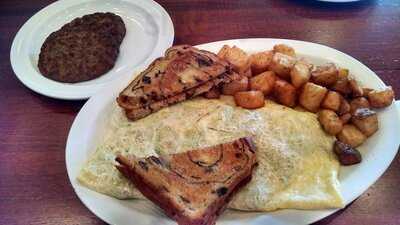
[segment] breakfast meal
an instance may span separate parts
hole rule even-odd
[[[124,38],[126,32],[125,25],[121,17],[112,13],[96,13],[77,18],[66,24],[56,31],[50,34],[43,43],[39,56],[38,67],[42,75],[53,80],[62,82],[73,83],[90,80],[98,77],[104,74],[113,68],[119,54],[119,48]]]
[[[281,209],[315,209],[340,208],[344,206],[339,186],[340,165],[349,166],[362,162],[362,153],[357,148],[379,130],[379,112],[374,110],[388,106],[393,102],[394,94],[390,87],[383,90],[375,90],[361,86],[348,69],[339,67],[335,64],[315,65],[303,58],[299,57],[293,48],[284,44],[277,44],[272,49],[250,54],[235,46],[224,45],[217,54],[186,45],[170,47],[164,57],[157,59],[122,91],[113,105],[106,132],[101,142],[81,170],[77,179],[83,185],[98,192],[120,199],[129,199],[133,198],[148,199],[160,207],[170,217],[182,225],[200,224],[212,225],[225,208],[249,211],[271,211]]]
[[[161,207],[168,216],[174,219],[181,225],[214,225],[218,215],[222,213],[233,194],[250,181],[253,168],[256,166],[255,147],[250,138],[241,138],[232,142],[206,148],[194,150],[183,153],[166,155],[158,157],[152,156],[145,158],[137,158],[134,156],[118,156],[116,160],[119,162],[118,168],[124,176],[131,180],[144,196]]]

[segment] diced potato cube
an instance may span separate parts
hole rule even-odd
[[[341,103],[341,98],[342,98],[340,94],[334,91],[329,91],[323,101],[321,105],[321,107],[326,109],[330,109],[336,112],[337,111],[339,110]]]
[[[274,95],[279,103],[289,107],[294,107],[296,103],[296,90],[293,85],[283,80],[279,80],[276,80],[274,87]]]
[[[340,165],[353,165],[361,162],[362,161],[362,157],[360,153],[357,149],[353,148],[349,145],[339,141],[335,141],[334,150],[334,151],[337,155],[340,163],[342,164]]]
[[[335,135],[339,133],[342,130],[343,126],[342,122],[338,116],[334,111],[325,109],[318,112],[318,119],[323,128],[328,134]]]
[[[348,75],[349,71],[346,69],[342,69],[342,68],[338,70],[338,79],[335,84],[334,83],[332,87],[331,85],[331,89],[340,93],[346,96],[348,96],[351,92],[351,90],[349,84]]]
[[[270,94],[273,90],[276,79],[276,76],[274,72],[272,71],[267,71],[265,72],[264,72],[251,78],[250,79],[250,89],[253,90],[257,90],[261,91],[266,95]]]
[[[370,108],[370,105],[368,101],[365,97],[359,97],[357,98],[356,98],[352,100],[351,99],[350,106],[350,112],[353,114],[357,109],[362,108]]]
[[[352,116],[351,115],[350,113],[345,113],[347,114],[344,114],[340,116],[340,120],[341,120],[343,124],[347,124],[350,120]]]
[[[263,51],[265,52],[261,52],[253,54],[250,56],[251,66],[252,73],[255,75],[259,74],[267,70],[269,66],[273,56],[273,52],[271,51]]]
[[[390,86],[385,90],[379,91],[375,90],[368,93],[368,98],[370,103],[373,108],[380,108],[389,106],[393,101],[394,97],[394,93],[391,87]]]
[[[274,54],[271,62],[269,66],[269,69],[273,71],[280,77],[286,80],[289,80],[290,78],[290,72],[296,62],[296,59],[292,57],[278,52]]]
[[[291,78],[291,82],[295,88],[299,88],[309,81],[311,75],[310,73],[310,69],[309,65],[308,65],[302,61],[298,61],[294,66],[291,71],[290,74]]]
[[[375,133],[378,129],[378,120],[376,112],[373,111],[367,108],[360,108],[355,111],[352,118],[352,123],[364,134],[368,137]]]
[[[350,113],[351,109],[351,107],[347,100],[345,98],[341,98],[341,104],[339,108],[338,114],[340,115],[344,115],[345,114]]]
[[[374,91],[374,89],[370,88],[362,88],[363,92],[363,97],[366,97],[367,98],[369,93],[372,91]]]
[[[287,55],[294,57],[296,56],[295,51],[293,48],[287,45],[283,44],[278,44],[274,46],[273,49],[275,53],[277,52]]]
[[[244,76],[242,76],[239,80],[235,80],[229,83],[226,83],[222,85],[222,93],[225,95],[231,95],[233,96],[236,92],[243,91],[247,91],[248,89],[248,78]]]
[[[317,68],[313,71],[311,73],[312,81],[317,84],[320,85],[327,87],[328,87],[335,84],[337,82],[338,78],[338,71],[335,65],[331,63],[328,64],[323,66],[317,66]]]
[[[309,111],[313,112],[317,112],[320,106],[320,105],[328,91],[325,87],[320,86],[309,82],[304,85],[299,98],[299,102],[301,106],[302,106]]]
[[[241,49],[235,46],[231,47],[224,45],[222,49],[219,51],[218,56],[226,60],[232,64],[233,66],[234,71],[240,73],[238,74],[242,74],[246,72],[250,67],[250,57]]]
[[[248,109],[254,109],[258,108],[263,107],[265,103],[264,94],[260,91],[245,91],[241,92],[236,92],[234,96],[235,103],[239,106]]]
[[[353,97],[362,97],[363,95],[363,89],[359,86],[358,82],[354,79],[349,79],[349,86]]]
[[[347,125],[344,125],[342,130],[337,136],[337,137],[340,141],[345,143],[353,147],[354,148],[364,143],[367,137],[356,127],[355,126],[350,124],[345,124]]]

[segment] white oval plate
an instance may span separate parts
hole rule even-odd
[[[76,179],[79,171],[102,137],[112,104],[120,90],[126,86],[129,81],[123,82],[114,82],[90,99],[83,107],[77,116],[72,126],[68,137],[66,149],[66,165],[70,181],[76,193],[84,204],[95,214],[103,220],[111,224],[137,225],[170,224],[176,224],[163,215],[157,208],[147,201],[139,200],[119,200],[90,190],[80,185]],[[399,147],[400,119],[394,104],[378,112],[380,130],[370,138],[359,148],[363,156],[363,163],[348,167],[341,167],[340,174],[341,190],[345,203],[349,203],[359,196],[382,175],[393,159]],[[216,42],[200,45],[198,47],[209,51],[216,52],[225,44],[237,46],[249,52],[260,51],[270,49],[276,44],[281,43],[287,44],[293,47],[299,55],[306,57],[315,63],[333,62],[342,67],[348,68],[363,85],[373,88],[383,88],[384,84],[377,75],[360,62],[350,56],[329,47],[317,44],[301,41],[278,39],[241,39]],[[281,210],[267,213],[257,212],[243,212],[228,210],[218,219],[217,225],[237,225],[241,224],[256,225],[266,224],[283,225],[294,224],[298,225],[312,223],[334,213],[337,209],[329,210]]]
[[[174,29],[171,19],[166,11],[158,4],[151,0],[60,0],[48,6],[41,10],[28,20],[20,29],[15,37],[11,48],[10,57],[12,67],[19,80],[26,86],[36,92],[50,97],[62,99],[83,99],[91,97],[93,95],[106,84],[112,80],[126,76],[130,77],[132,70],[142,64],[146,64],[163,54],[166,49],[172,45],[174,37]],[[73,84],[54,81],[41,75],[38,69],[37,64],[41,46],[48,35],[57,30],[63,25],[78,17],[97,12],[112,12],[122,17],[126,27],[126,35],[120,47],[120,53],[115,65],[110,71],[95,79],[88,81]]]

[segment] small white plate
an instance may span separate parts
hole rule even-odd
[[[42,9],[27,21],[18,32],[14,39],[11,49],[10,58],[13,69],[19,80],[26,86],[34,91],[50,97],[62,99],[82,99],[89,98],[105,85],[112,80],[132,76],[132,70],[142,64],[147,64],[154,59],[162,55],[166,49],[172,45],[174,37],[174,29],[171,19],[166,11],[158,4],[151,0],[60,0]],[[54,81],[47,78],[40,74],[37,66],[38,58],[42,44],[49,34],[59,29],[63,25],[78,17],[96,12],[112,12],[122,17],[126,27],[126,35],[120,47],[120,53],[114,67],[108,72],[98,78],[89,81],[71,84]]]
[[[91,98],[83,107],[77,116],[72,126],[68,137],[66,149],[66,165],[70,181],[76,193],[83,203],[98,217],[110,224],[132,225],[175,224],[150,203],[142,200],[119,200],[90,190],[80,185],[76,179],[80,169],[98,144],[104,132],[113,101],[119,92],[128,84],[129,80],[122,82],[113,82],[100,92]],[[379,131],[370,138],[359,148],[363,156],[363,162],[357,165],[346,167],[341,167],[340,172],[341,191],[346,204],[348,204],[360,195],[379,178],[388,167],[395,156],[399,147],[400,119],[394,104],[378,112],[380,126]],[[352,57],[332,48],[317,44],[301,41],[278,39],[241,39],[216,42],[197,46],[208,51],[216,52],[225,44],[237,46],[249,52],[253,52],[271,49],[275,44],[282,43],[292,46],[300,56],[305,57],[318,64],[330,61],[341,67],[348,68],[355,77],[365,86],[373,88],[383,88],[384,84],[373,71]],[[281,225],[299,225],[312,223],[334,213],[337,209],[329,210],[281,210],[267,213],[253,212],[241,212],[228,209],[217,221],[217,225],[237,225],[241,224],[256,225],[268,224]],[[144,68],[138,68],[139,71]]]

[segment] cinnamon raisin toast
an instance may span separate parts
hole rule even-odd
[[[164,57],[156,59],[146,70],[141,73],[122,91],[117,99],[119,106],[123,108],[128,118],[132,120],[136,120],[144,117],[167,106],[177,103],[204,93],[223,82],[227,83],[240,78],[239,75],[233,71],[232,65],[226,61],[217,57],[216,55],[210,52],[198,49],[188,45],[181,45],[168,48]]]
[[[141,193],[158,206],[171,218],[177,221],[179,225],[214,225],[217,218],[224,210],[234,193],[250,181],[253,169],[256,165],[255,147],[250,138],[240,138],[235,141],[201,149],[192,150],[184,153],[166,155],[159,157],[137,158],[133,156],[124,157],[119,155],[116,160],[120,163],[117,167],[121,173],[131,181]]]

